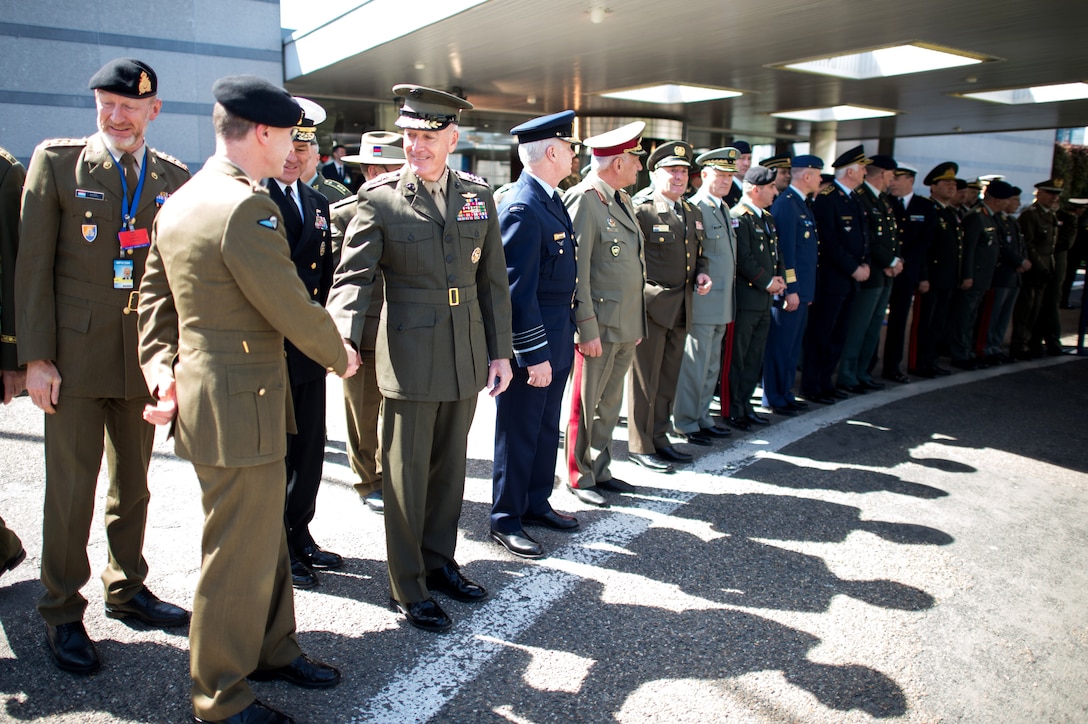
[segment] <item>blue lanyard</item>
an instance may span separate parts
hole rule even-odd
[[[122,217],[125,228],[130,231],[135,228],[135,218],[146,175],[148,153],[146,145],[143,160],[141,164],[138,183],[130,206],[128,194],[126,175],[120,162],[115,158],[116,165],[120,172],[123,193],[122,208]]]

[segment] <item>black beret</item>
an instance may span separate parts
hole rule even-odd
[[[298,125],[304,116],[301,107],[287,91],[258,76],[250,75],[236,75],[220,78],[213,86],[213,94],[218,102],[231,114],[256,123],[279,128],[289,128]]]
[[[990,182],[985,191],[987,197],[997,199],[1007,199],[1015,195],[1015,187],[1002,180],[998,179]]]
[[[777,175],[776,170],[767,168],[759,165],[752,165],[746,173],[743,182],[758,186],[766,185],[773,183]]]
[[[737,149],[740,155],[748,155],[752,154],[752,147],[748,142],[741,140],[737,140],[728,145]]]
[[[120,58],[108,62],[91,77],[88,87],[92,90],[101,90],[132,98],[143,98],[157,95],[157,77],[152,68],[138,59]]]

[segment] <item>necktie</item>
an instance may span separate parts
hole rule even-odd
[[[128,199],[130,203],[135,192],[138,181],[138,173],[136,169],[135,158],[131,153],[125,152],[122,155],[120,160],[127,187],[128,194]]]
[[[293,186],[286,186],[284,192],[297,222],[302,223],[302,215],[295,198],[293,191]]]
[[[431,194],[433,200],[440,216],[444,221],[445,217],[446,204],[444,194],[444,190],[438,182],[426,182],[426,186]]]

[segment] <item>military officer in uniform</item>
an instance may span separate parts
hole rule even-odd
[[[357,367],[357,355],[340,337],[329,315],[314,300],[292,264],[282,214],[259,179],[280,175],[291,147],[291,128],[300,122],[301,108],[285,91],[255,76],[230,76],[215,82],[213,116],[217,151],[198,174],[165,205],[155,222],[154,239],[140,291],[140,361],[149,386],[159,401],[143,410],[146,421],[172,425],[177,455],[191,461],[201,486],[204,521],[201,574],[196,587],[191,636],[192,705],[197,722],[288,722],[292,719],[258,702],[244,679],[283,680],[309,689],[333,686],[341,680],[339,671],[302,655],[296,639],[289,556],[283,518],[286,485],[285,464],[287,433],[296,431],[287,413],[290,403],[284,337],[328,371],[350,376]]]
[[[778,251],[777,233],[773,217],[769,211],[778,193],[775,185],[776,171],[757,165],[750,167],[744,181],[744,195],[731,212],[731,218],[736,226],[737,250],[737,307],[730,374],[729,424],[739,429],[748,430],[752,424],[767,424],[767,419],[756,414],[751,404],[751,398],[759,380],[771,317],[770,313],[772,298],[786,290],[783,264]],[[793,299],[782,298],[783,308],[792,309]]]
[[[308,152],[300,155],[303,165],[300,177],[306,184],[326,197],[330,204],[349,198],[354,198],[354,194],[349,187],[337,180],[325,177],[318,169],[319,156],[318,151],[318,144],[315,133],[314,139],[310,142]]]
[[[928,226],[932,233],[927,245],[927,254],[922,281],[927,282],[928,290],[923,295],[917,308],[918,344],[913,373],[925,377],[943,376],[949,374],[948,370],[938,365],[938,351],[946,337],[947,322],[954,292],[960,281],[959,273],[962,256],[962,227],[952,203],[956,193],[958,165],[953,162],[944,162],[933,168],[924,179],[924,184],[930,187],[930,198],[934,223]]]
[[[985,295],[990,290],[1000,254],[1002,232],[996,217],[1005,206],[1005,198],[1011,194],[1011,187],[1003,182],[988,190],[984,203],[965,214],[963,225],[963,249],[959,287],[955,293],[949,321],[948,340],[952,366],[962,369],[971,370],[987,365],[984,359],[976,358],[976,325]]]
[[[489,187],[478,176],[450,170],[445,161],[457,145],[459,112],[473,106],[458,96],[415,85],[396,85],[393,92],[404,100],[396,124],[404,130],[405,168],[370,181],[359,190],[357,213],[347,230],[329,306],[344,338],[360,346],[376,275],[380,270],[385,282],[385,304],[377,338],[377,378],[383,396],[382,447],[386,539],[393,604],[416,627],[431,631],[448,631],[453,621],[430,595],[436,591],[463,602],[483,601],[488,592],[462,575],[454,557],[466,473],[467,439],[479,391],[486,386],[494,397],[503,392],[511,380],[511,316],[509,291],[498,218]]]
[[[915,298],[928,291],[928,281],[924,281],[929,240],[933,235],[936,225],[936,218],[932,203],[914,193],[913,187],[917,174],[917,169],[898,163],[889,186],[892,208],[895,215],[900,243],[900,255],[903,260],[903,271],[893,279],[888,308],[888,314],[882,362],[882,379],[906,385],[910,380],[901,367],[906,346],[908,318],[915,303]],[[911,354],[917,354],[917,314],[909,337]],[[913,368],[916,364],[908,363],[908,367]]]
[[[1016,218],[1010,215],[1019,209],[1021,189],[996,179],[987,186],[987,197],[1001,198],[1000,212],[994,214],[999,230],[999,257],[992,281],[993,301],[990,313],[985,353],[987,364],[1009,363],[1013,359],[1001,350],[1011,321],[1023,274],[1030,269],[1031,265]]]
[[[569,474],[568,488],[583,502],[603,507],[608,502],[598,489],[609,490],[613,477],[610,469],[612,437],[622,404],[623,384],[638,344],[646,334],[642,251],[643,239],[631,201],[624,188],[634,184],[642,167],[641,134],[646,124],[637,121],[584,140],[583,144],[593,151],[590,172],[564,195],[564,201],[572,220],[579,245],[577,253],[578,280],[575,294],[576,352],[572,374],[570,416],[565,442]]]
[[[710,407],[719,376],[720,354],[727,325],[733,321],[735,314],[736,239],[723,197],[732,185],[738,151],[730,146],[702,153],[695,161],[701,168],[702,186],[690,201],[701,215],[703,231],[702,252],[707,261],[707,273],[711,279],[711,290],[705,295],[695,295],[692,299],[692,311],[673,403],[673,425],[691,444],[710,445],[713,439],[727,437],[731,432],[729,428],[716,423],[710,414]]]
[[[730,145],[738,150],[738,155],[736,163],[736,172],[729,193],[723,198],[726,204],[730,209],[738,203],[743,193],[743,180],[752,163],[752,148],[749,142],[741,140],[734,140]]]
[[[14,296],[15,262],[18,249],[18,231],[20,198],[25,172],[22,164],[4,149],[0,147],[0,272],[2,276],[0,283],[0,367],[3,383],[2,402],[7,404],[25,388],[25,371],[19,368],[17,356]],[[0,576],[16,567],[25,559],[26,553],[18,536],[0,519]]]
[[[574,355],[573,300],[576,280],[575,239],[573,225],[556,189],[559,182],[569,174],[576,139],[573,134],[574,111],[566,111],[531,120],[510,130],[518,139],[518,152],[525,169],[498,207],[513,312],[514,377],[507,391],[496,399],[496,415],[493,478],[493,500],[490,518],[491,538],[515,555],[534,559],[544,554],[542,545],[523,529],[527,525],[569,531],[579,527],[576,518],[556,512],[550,504],[559,439],[559,420],[563,393]]]
[[[780,153],[763,160],[758,164],[766,168],[772,169],[776,172],[776,176],[774,184],[780,195],[789,187],[791,175],[791,154],[787,153]]]
[[[778,248],[782,263],[786,288],[781,297],[785,304],[772,304],[771,317],[763,363],[763,406],[782,416],[793,416],[808,407],[808,403],[797,400],[792,391],[810,306],[815,299],[818,245],[816,222],[808,201],[819,189],[820,171],[824,165],[823,159],[813,155],[801,155],[791,159],[790,185],[774,201],[770,209],[778,235]]]
[[[382,395],[378,387],[375,366],[375,345],[380,314],[384,301],[384,284],[380,278],[375,281],[359,350],[361,371],[344,381],[343,387],[348,438],[346,447],[350,466],[359,479],[354,488],[368,509],[379,514],[384,513],[379,428]],[[344,163],[360,164],[364,182],[391,171],[397,170],[405,164],[403,138],[400,134],[384,131],[373,131],[362,134],[359,155],[343,156]],[[334,204],[331,211],[333,218],[332,241],[335,256],[339,259],[345,231],[357,212],[358,197],[352,196]]]
[[[668,438],[671,411],[689,322],[691,318],[693,292],[704,295],[710,291],[712,284],[701,248],[703,229],[701,212],[683,198],[693,157],[692,147],[684,141],[665,141],[651,154],[648,161],[654,188],[653,194],[634,198],[636,217],[645,240],[644,255],[646,281],[644,291],[647,319],[647,335],[636,349],[628,387],[628,432],[630,456],[635,463],[656,472],[672,472],[671,463],[689,463],[693,456],[675,448]],[[613,478],[612,483],[623,491],[633,488]]]
[[[853,303],[847,325],[847,333],[837,379],[839,385],[851,392],[860,394],[884,388],[885,384],[872,379],[868,369],[877,349],[894,278],[903,270],[903,263],[900,257],[897,221],[885,191],[898,165],[892,157],[878,153],[865,168],[865,180],[856,190],[863,206],[869,233],[872,268],[869,278],[861,282]]]
[[[308,529],[315,513],[317,496],[323,471],[326,409],[325,368],[309,358],[287,339],[285,345],[296,433],[288,434],[286,463],[287,477],[285,520],[294,587],[304,589],[318,586],[317,570],[334,570],[342,565],[341,555],[320,549]],[[309,99],[295,98],[305,113],[302,121],[292,132],[292,148],[279,175],[265,181],[270,196],[280,210],[293,262],[300,278],[316,303],[325,305],[336,265],[331,249],[331,227],[329,203],[325,197],[299,180],[302,164],[316,141],[316,126],[324,121],[326,114],[323,108]]]
[[[155,430],[140,417],[149,392],[139,370],[136,339],[137,289],[142,277],[152,222],[163,202],[189,179],[188,169],[178,161],[145,145],[144,133],[161,109],[155,73],[149,66],[135,59],[116,59],[103,66],[88,83],[95,95],[99,133],[88,138],[45,141],[34,151],[24,188],[15,289],[19,360],[27,366],[27,388],[33,402],[45,412],[46,491],[43,529],[42,582],[46,590],[37,607],[47,625],[47,639],[58,667],[83,675],[97,670],[100,660],[81,622],[87,602],[79,592],[91,574],[86,550],[105,438],[109,483],[105,513],[109,563],[102,575],[107,616],[131,617],[154,627],[182,627],[189,619],[188,612],[157,599],[144,584],[148,568],[142,553],[148,498],[147,476]]]
[[[1064,184],[1064,179],[1054,178],[1036,184],[1036,201],[1018,217],[1018,221],[1032,266],[1031,270],[1022,276],[1022,286],[1014,311],[1010,354],[1015,359],[1029,359],[1044,354],[1044,343],[1048,354],[1061,354],[1060,337],[1048,322],[1048,291],[1054,272],[1054,253],[1057,241],[1058,221],[1055,212]]]
[[[832,164],[835,171],[835,180],[816,195],[813,209],[820,241],[816,298],[812,305],[804,343],[804,355],[802,375],[802,392],[807,399],[828,405],[845,397],[832,383],[832,376],[839,362],[845,339],[850,310],[859,284],[870,276],[869,232],[865,210],[855,189],[864,182],[865,166],[870,162],[861,145],[842,153]]]

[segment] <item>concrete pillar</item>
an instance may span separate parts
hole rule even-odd
[[[836,149],[837,135],[837,121],[813,123],[810,138],[810,152],[825,161],[825,171],[830,172],[831,164],[837,156]]]

